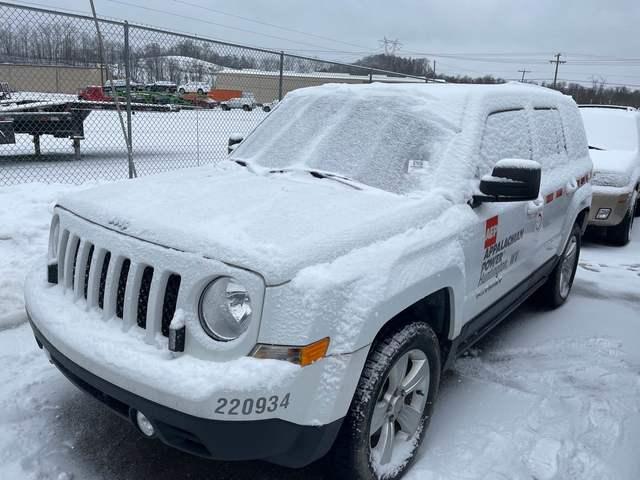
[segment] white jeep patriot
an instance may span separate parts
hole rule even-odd
[[[373,85],[329,85],[294,91],[220,164],[105,185],[61,199],[53,215],[47,267],[30,273],[25,290],[28,315],[37,340],[55,364],[73,382],[134,423],[142,434],[188,452],[216,459],[260,459],[300,468],[330,453],[334,478],[397,479],[406,471],[422,441],[434,411],[441,371],[532,294],[549,307],[561,306],[571,290],[591,201],[591,163],[579,111],[572,98],[535,86]]]

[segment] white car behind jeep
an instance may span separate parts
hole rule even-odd
[[[604,230],[609,241],[614,244],[623,246],[629,243],[635,217],[640,215],[640,113],[634,108],[597,105],[581,105],[580,109],[584,123],[594,168],[592,181],[593,187],[593,199],[589,222],[590,227]]]
[[[241,97],[232,98],[226,101],[221,102],[220,105],[223,110],[241,109],[247,111],[251,111],[256,105],[256,101],[254,95],[251,93],[243,93]]]
[[[144,436],[157,438],[173,447],[209,458],[233,460],[261,459],[297,468],[330,454],[333,478],[397,479],[406,471],[421,444],[434,411],[441,371],[534,293],[548,308],[562,305],[570,293],[591,203],[591,162],[578,107],[568,96],[534,86],[376,85],[328,85],[291,92],[222,164],[105,185],[63,198],[54,209],[47,266],[30,273],[25,291],[28,316],[37,340],[55,364],[73,382],[134,423]]]

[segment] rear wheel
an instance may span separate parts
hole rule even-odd
[[[243,105],[242,108],[245,111],[250,111],[251,109],[249,105]]]
[[[570,293],[576,273],[581,247],[581,230],[580,226],[576,224],[573,228],[568,239],[564,250],[558,263],[545,283],[536,294],[539,303],[548,308],[556,308],[562,305],[567,299]]]
[[[181,88],[177,91],[181,94],[184,94],[185,93],[185,89],[183,88]]]
[[[610,243],[617,246],[625,246],[630,242],[634,219],[634,205],[629,210],[620,224],[613,227],[607,227],[607,238]]]
[[[373,346],[366,363],[349,411],[330,455],[334,478],[347,478],[357,480],[391,480],[400,478],[411,463],[420,445],[432,414],[439,384],[440,372],[440,355],[438,339],[430,327],[423,322],[414,322],[389,332]]]
[[[197,92],[199,95],[203,95],[204,93],[203,89],[199,88],[197,91]]]

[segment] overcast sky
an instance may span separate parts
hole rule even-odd
[[[560,52],[567,63],[560,66],[559,79],[589,82],[595,77],[613,84],[625,84],[640,88],[640,0],[421,0],[270,0],[95,0],[98,14],[229,41],[288,51],[310,56],[350,62],[365,54],[383,52],[379,40],[385,36],[403,42],[398,54],[406,56],[423,56],[436,61],[438,72],[476,76],[490,74],[509,79],[520,78],[520,69],[532,70],[526,78],[551,80],[554,68],[549,62],[553,54]],[[32,0],[44,5],[89,13],[89,0]]]

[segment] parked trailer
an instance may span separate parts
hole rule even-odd
[[[81,159],[80,141],[84,139],[84,121],[93,110],[116,110],[115,103],[104,101],[37,101],[24,99],[16,102],[0,101],[0,144],[16,144],[15,134],[32,134],[35,156],[41,156],[40,141],[41,135],[51,135],[57,138],[70,138],[73,142],[73,148],[76,159]],[[175,105],[131,104],[132,111],[140,111],[171,112],[176,110]]]

